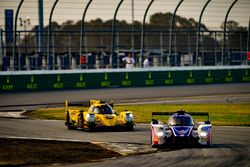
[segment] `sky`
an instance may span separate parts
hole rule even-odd
[[[52,20],[57,22],[62,23],[68,20],[76,21],[81,20],[83,12],[88,0],[59,0],[54,12]],[[211,30],[221,30],[220,27],[224,21],[227,10],[234,0],[211,0],[205,11],[203,15],[202,22],[204,24]],[[93,0],[90,6],[85,19],[87,21],[99,18],[106,20],[112,19],[115,9],[118,4],[120,0]],[[134,19],[138,21],[142,21],[145,10],[150,2],[152,0],[124,0],[117,15],[117,19],[122,20],[132,23],[132,1],[134,1]],[[232,9],[228,17],[228,20],[235,20],[242,26],[248,27],[250,16],[250,0],[239,0]],[[189,18],[193,18],[198,22],[200,13],[207,0],[184,0],[176,14]],[[38,24],[38,0],[25,0],[20,10],[19,17],[24,18],[29,17],[30,19],[31,25],[28,26],[29,29]],[[169,12],[173,13],[175,8],[179,1],[180,0],[155,0],[150,9],[149,10],[147,20],[148,21],[150,15],[154,13],[160,12],[164,13]],[[0,0],[0,28],[4,29],[4,13],[5,9],[14,9],[14,14],[20,1],[21,0]],[[47,26],[50,11],[55,0],[44,0],[44,25]],[[24,27],[19,26],[20,24],[18,22],[18,30],[22,30]]]

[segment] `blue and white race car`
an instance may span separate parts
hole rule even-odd
[[[193,112],[185,113],[187,112],[180,110],[182,111],[172,112],[153,112],[152,114],[151,131],[152,129],[151,143],[152,147],[158,147],[156,146],[166,145],[170,146],[175,145],[183,145],[183,146],[196,144],[211,147],[212,145],[212,126],[209,120],[209,115],[208,113],[204,112]],[[207,116],[208,120],[203,122],[198,122],[196,125],[192,116]],[[162,122],[153,118],[155,115],[162,116],[170,115],[167,122],[165,123]]]

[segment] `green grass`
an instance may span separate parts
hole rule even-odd
[[[124,110],[128,110],[133,111],[136,124],[137,123],[150,123],[151,119],[152,119],[152,115],[151,115],[153,111],[175,111],[183,109],[188,112],[209,112],[210,116],[210,120],[213,125],[231,125],[246,126],[250,126],[250,104],[197,104],[175,105],[167,105],[156,104],[152,105],[137,105],[119,106],[115,106],[114,109],[118,111],[118,113]],[[65,116],[64,108],[53,108],[51,109],[41,109],[34,111],[26,113],[29,117],[34,118],[49,119],[53,119],[64,120]],[[194,117],[195,121],[206,120],[206,117]],[[166,121],[168,119],[165,117],[161,117],[162,121]],[[160,116],[155,118],[160,119]],[[84,108],[86,110],[88,109]]]

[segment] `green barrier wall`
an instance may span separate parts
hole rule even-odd
[[[66,71],[68,73],[60,72],[52,72],[48,74],[40,73],[42,74],[29,72],[31,74],[11,73],[1,73],[0,78],[1,92],[33,91],[55,90],[76,89],[108,88],[111,87],[143,87],[160,86],[183,85],[208,84],[229,83],[237,83],[250,82],[250,67],[246,66],[239,69],[232,68],[222,69],[196,69],[198,68],[190,69],[192,68],[181,70],[181,67],[177,70],[147,70],[149,71],[141,70],[131,71],[111,70],[104,72],[97,71],[92,70],[87,72],[83,70],[75,72]]]

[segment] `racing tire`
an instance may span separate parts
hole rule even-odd
[[[211,140],[209,144],[206,146],[209,148],[213,148],[212,135],[211,136],[210,140]]]
[[[84,115],[82,111],[80,114],[81,124],[82,125],[80,125],[83,131],[85,130],[84,123]]]
[[[90,132],[96,131],[97,129],[96,130],[96,125],[94,124],[89,124],[86,129]]]
[[[129,124],[129,125],[126,126],[126,130],[131,131],[135,130],[134,129],[134,125]]]
[[[66,122],[65,123],[69,131],[70,130],[74,130],[75,129],[73,125],[72,127],[72,122],[70,120],[70,116],[69,112],[67,112],[66,117]]]
[[[151,137],[150,135],[151,139],[150,137],[151,147],[154,148],[158,148],[156,144],[155,146],[153,143],[152,135],[153,137],[152,132],[151,130]]]
[[[135,124],[126,124],[124,128],[124,130],[131,131],[135,130],[134,125]]]
[[[151,130],[150,141],[152,143],[150,143],[153,148],[153,143],[152,136],[152,132]]]

